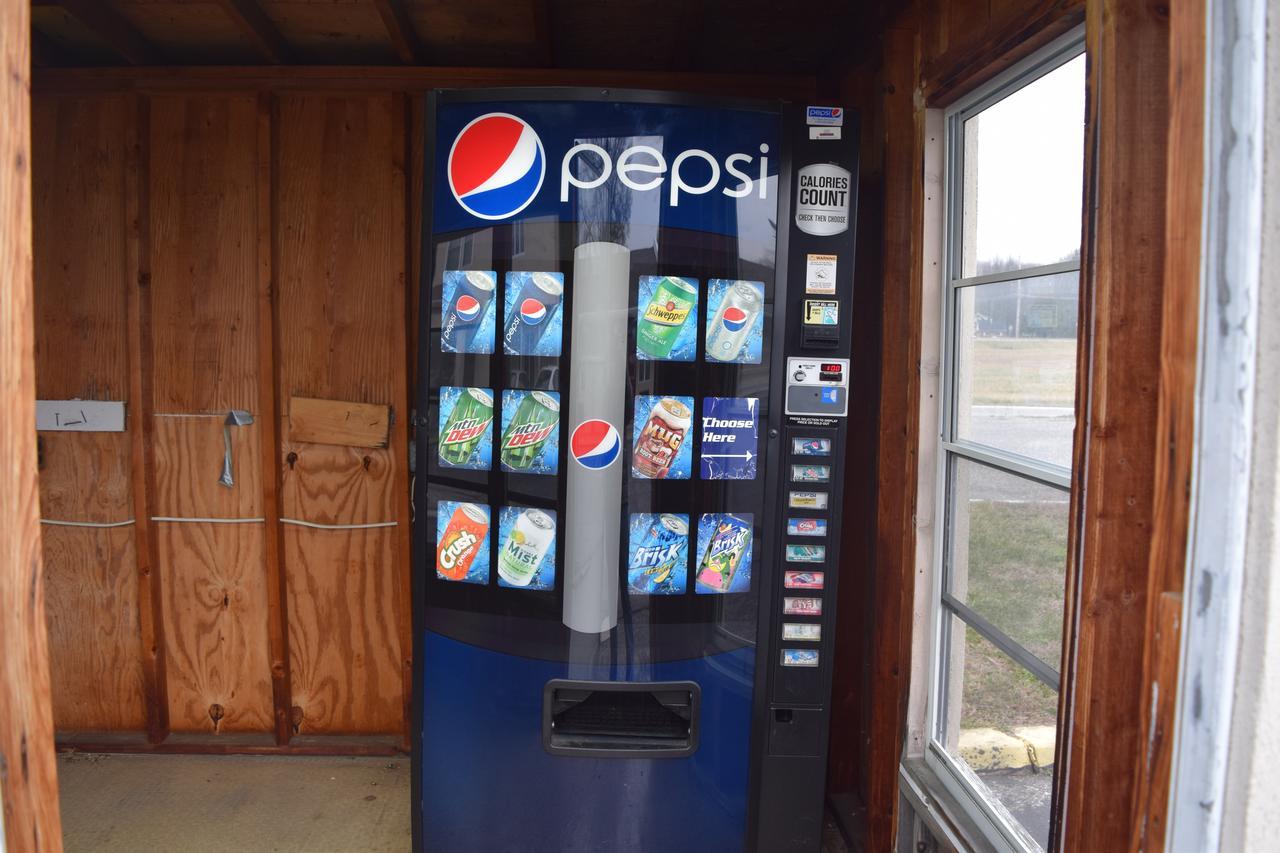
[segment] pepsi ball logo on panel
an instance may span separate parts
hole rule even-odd
[[[575,428],[570,439],[570,449],[575,461],[581,466],[590,470],[602,470],[611,466],[619,458],[621,447],[620,438],[617,429],[607,421],[596,419],[585,420]]]
[[[510,114],[494,112],[483,115],[471,121],[456,137],[449,152],[447,169],[450,189],[458,204],[478,218],[489,220],[506,219],[520,212],[532,202],[542,185],[546,167],[543,145],[537,133],[522,119]]]

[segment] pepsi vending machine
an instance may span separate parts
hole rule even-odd
[[[858,127],[841,109],[618,90],[508,89],[435,92],[428,100],[419,381],[415,421],[415,849],[422,851],[817,851],[821,837],[847,413]]]

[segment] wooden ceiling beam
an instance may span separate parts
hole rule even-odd
[[[384,23],[391,41],[402,63],[409,65],[422,65],[422,49],[406,13],[401,0],[373,0],[375,6]]]
[[[263,58],[273,64],[286,64],[291,61],[292,50],[272,21],[269,19],[255,0],[218,0],[218,4],[224,12],[242,31],[246,35]]]
[[[160,64],[163,60],[161,53],[134,28],[132,24],[104,0],[57,0],[54,4],[65,10],[101,39],[115,52],[132,65]]]

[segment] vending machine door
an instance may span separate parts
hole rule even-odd
[[[415,844],[428,851],[742,851],[750,841],[754,718],[763,701],[758,650],[762,591],[775,575],[781,403],[774,377],[780,175],[786,155],[778,104],[715,102],[663,94],[555,89],[436,92],[428,102],[415,476],[416,634]]]

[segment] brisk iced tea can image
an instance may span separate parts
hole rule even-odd
[[[631,515],[628,572],[628,583],[630,591],[637,594],[660,595],[683,594],[686,588],[689,527],[687,515],[668,513],[657,514],[639,513]]]
[[[554,587],[554,555],[550,559],[550,573],[543,569],[554,541],[556,523],[553,513],[533,508],[505,507],[502,512],[500,527],[501,539],[497,568],[500,585],[536,589],[548,589]]]
[[[447,352],[490,354],[494,349],[494,318],[490,309],[496,290],[496,272],[447,270],[444,275],[444,299],[441,322],[441,350]]]
[[[697,570],[696,592],[717,594],[744,591],[749,588],[750,580],[752,529],[752,519],[751,515],[737,516],[730,514],[707,514],[702,516],[699,527],[699,551],[701,555]]]
[[[696,324],[689,322],[690,316],[697,317],[698,293],[698,280],[669,276],[643,276],[640,280],[636,334],[637,357],[650,360],[693,361],[696,349]]]
[[[500,442],[499,458],[502,470],[520,473],[555,474],[558,468],[558,432],[560,408],[558,393],[553,392],[504,390],[502,401],[504,426]]]
[[[761,363],[763,284],[756,282],[713,279],[708,286],[708,311],[713,312],[707,324],[705,351],[706,359],[712,361],[746,363]]]
[[[637,396],[635,400],[635,432],[632,463],[632,475],[639,478],[656,479],[688,479],[691,475],[691,445],[686,440],[692,421],[692,397],[663,397]]]
[[[438,454],[441,463],[450,467],[485,470],[491,467],[493,404],[492,392],[486,388],[444,386],[440,392],[440,420]]]
[[[438,521],[436,570],[438,577],[448,580],[475,583],[487,583],[489,566],[488,548],[485,542],[490,526],[488,508],[479,504],[441,501],[437,505]]]
[[[558,357],[561,353],[561,323],[559,315],[564,293],[563,274],[546,272],[509,272],[506,276],[506,293],[503,336],[505,353],[511,355]]]

